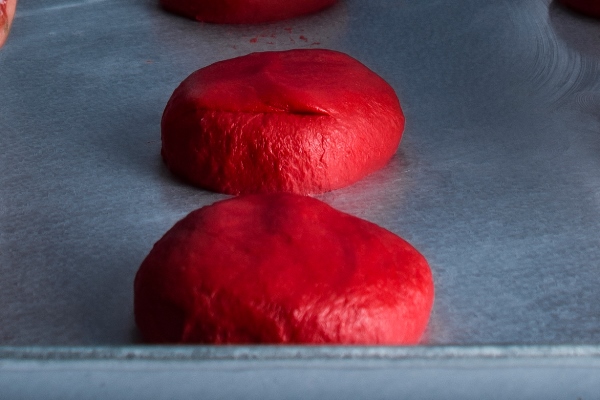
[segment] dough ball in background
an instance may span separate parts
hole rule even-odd
[[[319,11],[334,4],[338,0],[218,0],[160,0],[161,4],[166,10],[203,22],[233,24],[260,23],[287,19]]]
[[[397,97],[392,87],[371,70],[346,54],[329,50],[307,49],[256,53],[215,63],[197,71],[184,80],[174,92],[165,109],[162,120],[162,156],[167,166],[174,174],[199,187],[227,194],[286,192],[305,194],[321,193],[349,185],[384,166],[396,152],[404,127],[404,117]]]
[[[557,0],[561,3],[575,10],[588,15],[596,17],[600,17],[600,0]]]
[[[144,339],[152,343],[195,343],[228,344],[242,343],[319,344],[416,344],[425,330],[433,303],[434,289],[431,272],[425,258],[407,242],[394,234],[372,223],[341,212],[314,198],[290,194],[278,193],[242,196],[218,202],[195,211],[177,223],[155,245],[139,269],[134,282],[134,305],[136,322]]]
[[[6,41],[9,34],[10,29],[14,16],[16,9],[17,0],[0,0],[0,47],[2,47]]]

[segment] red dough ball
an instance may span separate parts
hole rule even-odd
[[[286,19],[318,11],[334,4],[338,0],[212,0],[161,0],[161,4],[166,10],[203,22],[236,24],[249,23],[260,23]]]
[[[12,22],[16,9],[16,0],[0,0],[0,47],[3,46],[8,36]]]
[[[558,0],[562,3],[580,12],[596,17],[600,17],[600,0]]]
[[[340,52],[314,49],[256,53],[216,63],[195,72],[182,82],[170,99],[162,117],[162,156],[169,169],[175,174],[200,187],[228,194],[278,192],[305,194],[319,193],[347,186],[385,165],[396,151],[404,129],[404,118],[396,93],[385,81],[358,61]]]
[[[433,303],[434,289],[431,272],[424,257],[406,241],[379,226],[336,210],[316,199],[292,194],[279,193],[243,196],[219,202],[195,211],[180,221],[156,243],[137,273],[134,285],[134,305],[136,322],[145,341],[156,343],[210,343],[214,344],[261,343],[416,344],[425,330]]]

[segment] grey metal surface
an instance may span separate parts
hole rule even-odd
[[[192,348],[88,348],[84,350],[69,349],[0,349],[0,387],[3,399],[17,400],[34,399],[196,399],[200,398],[251,399],[426,399],[430,400],[511,399],[597,399],[600,392],[600,351],[599,347],[482,347],[475,349],[445,347],[441,348],[335,348],[321,347],[299,348],[294,347],[238,348],[209,346]]]
[[[436,302],[424,344],[600,344],[600,234],[600,22],[571,13],[546,0],[344,0],[338,6],[317,15],[272,24],[253,26],[221,26],[197,23],[163,12],[153,0],[20,0],[11,35],[0,57],[0,345],[128,345],[137,342],[132,313],[132,281],[137,268],[153,244],[173,223],[194,209],[226,197],[184,185],[170,175],[160,161],[160,117],[167,100],[178,83],[194,70],[216,61],[257,51],[308,47],[340,49],[363,62],[386,79],[397,91],[407,118],[406,132],[397,154],[387,167],[350,187],[317,196],[337,208],[382,225],[410,241],[429,259],[436,282]]]

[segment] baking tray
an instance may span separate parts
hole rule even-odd
[[[104,367],[102,362],[126,363],[125,358],[109,358],[118,347],[138,361],[136,353],[153,354],[153,347],[140,346],[132,315],[132,283],[137,268],[156,240],[179,219],[194,209],[228,197],[190,187],[171,176],[160,160],[160,117],[167,101],[177,84],[195,70],[214,62],[252,52],[298,48],[329,48],[351,54],[387,80],[396,90],[408,121],[399,151],[387,166],[350,187],[315,196],[341,210],[376,223],[407,239],[429,259],[436,283],[436,301],[423,343],[400,358],[406,368],[424,358],[432,369],[442,361],[428,352],[460,345],[451,359],[476,367],[494,358],[478,353],[489,346],[501,350],[518,346],[501,359],[528,360],[530,346],[546,346],[530,365],[561,360],[595,360],[600,339],[600,303],[597,299],[600,269],[600,23],[545,0],[369,0],[344,0],[330,9],[311,16],[269,24],[245,26],[227,26],[198,23],[162,11],[155,0],[20,0],[10,39],[0,53],[0,295],[0,377],[17,370],[25,376],[38,366],[87,361],[82,371]],[[332,352],[339,365],[371,365],[387,358],[369,358],[372,347],[357,348],[348,353],[343,347]],[[307,346],[285,360],[295,365],[316,349]],[[249,348],[260,362],[271,363],[272,358],[261,347]],[[65,346],[77,360],[56,357],[55,346]],[[163,366],[174,347],[160,350],[164,355],[150,364]],[[1,386],[18,387],[18,379],[4,379]],[[565,358],[552,355],[555,348],[567,349]],[[33,347],[35,356],[23,358],[22,350]],[[394,359],[396,348],[380,349]],[[88,356],[93,348],[106,356]],[[591,361],[593,373],[599,377],[596,361]],[[291,375],[296,369],[278,366]],[[206,365],[197,356],[193,365]],[[254,395],[266,391],[255,385]]]

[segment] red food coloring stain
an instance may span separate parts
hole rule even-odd
[[[257,43],[258,39],[259,38],[255,37],[249,40],[251,41],[248,42],[253,43]]]
[[[287,27],[283,29],[289,33],[293,32],[292,31],[292,28],[291,27]]]
[[[320,45],[320,42],[314,42],[312,43],[310,44],[312,45]]]
[[[298,38],[301,40],[306,42],[309,40],[303,35],[302,35]]]

